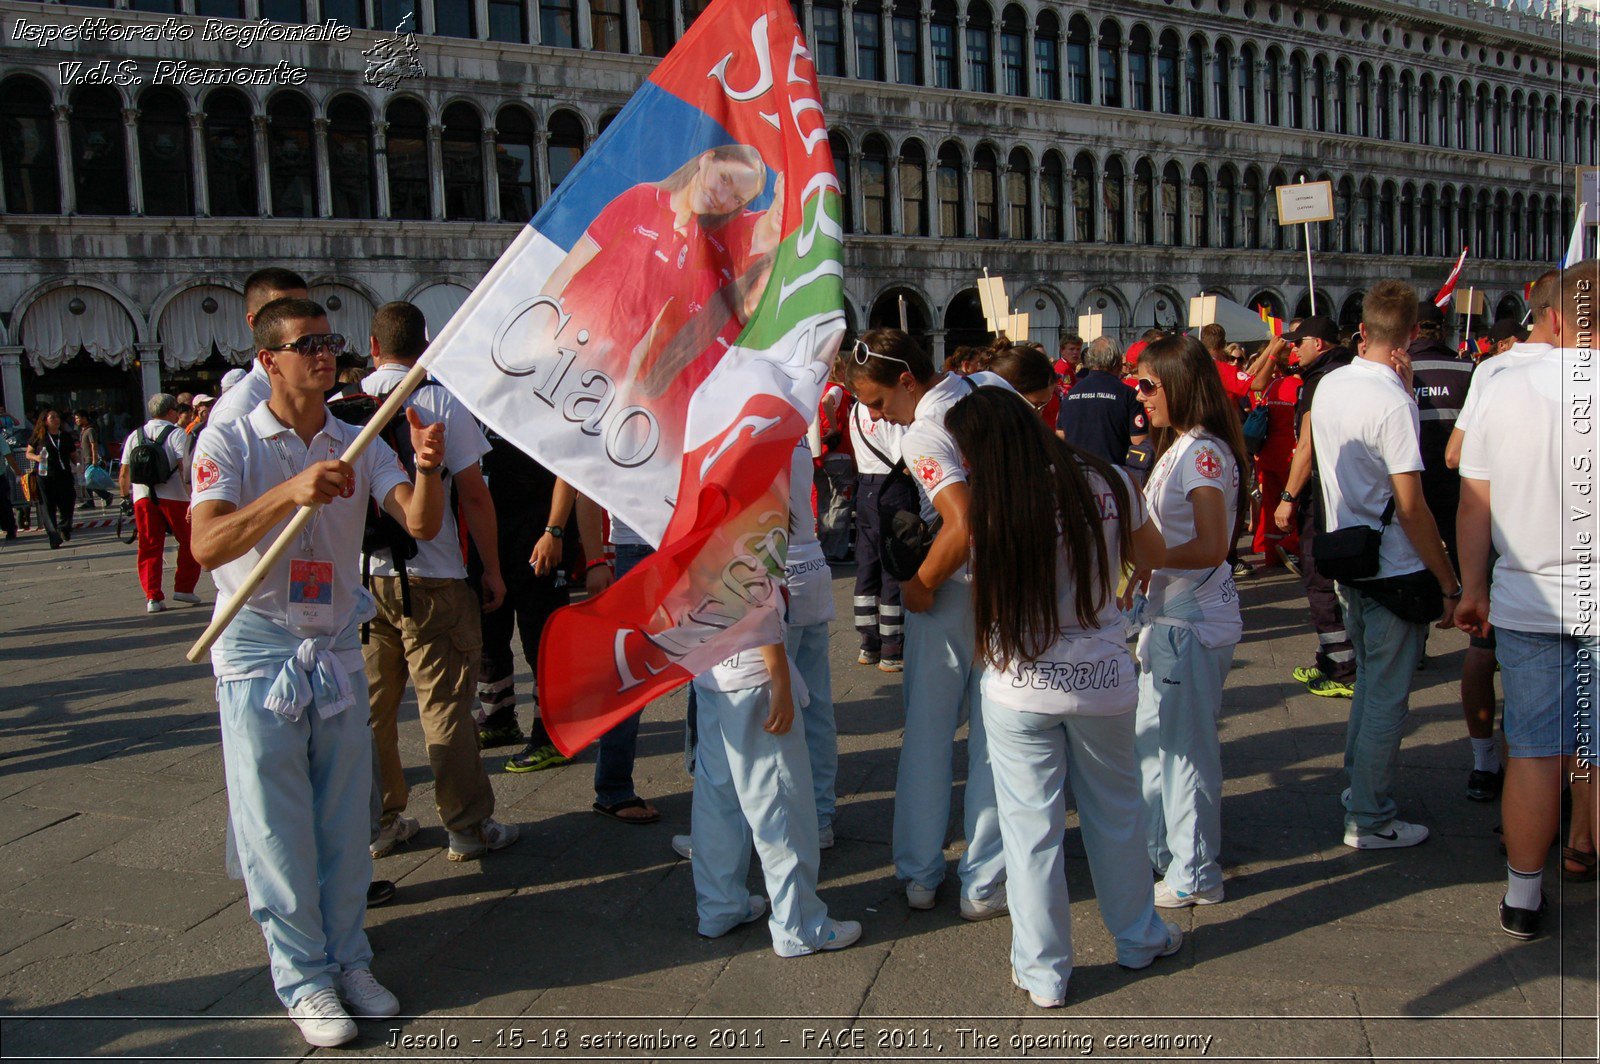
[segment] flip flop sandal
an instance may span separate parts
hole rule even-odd
[[[1562,878],[1568,881],[1579,882],[1594,881],[1597,877],[1597,865],[1600,861],[1596,854],[1583,851],[1568,846],[1562,848]],[[1566,866],[1566,862],[1572,862],[1583,866],[1582,871],[1574,871]]]
[[[627,817],[620,815],[623,811],[637,809],[650,810],[648,804],[642,799],[636,797],[610,805],[604,805],[598,802],[592,804],[593,811],[609,818],[631,825],[643,825],[654,824],[660,820],[660,812],[652,810],[644,817]]]

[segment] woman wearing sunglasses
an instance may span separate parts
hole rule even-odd
[[[1065,785],[1070,774],[1100,913],[1114,939],[1118,963],[1137,970],[1179,950],[1183,934],[1155,912],[1139,826],[1141,794],[1133,734],[1138,681],[1127,648],[1115,591],[1125,563],[1160,564],[1166,555],[1162,537],[1125,472],[1062,441],[1013,396],[998,388],[981,388],[951,408],[946,425],[971,467],[972,586],[977,660],[983,668],[982,693],[1006,865],[1011,916],[1013,981],[1041,1008],[1061,1007],[1073,966],[1072,932],[1063,842],[1066,831]]]
[[[1149,857],[1163,880],[1155,886],[1155,905],[1169,909],[1218,902],[1224,897],[1220,855],[1222,772],[1217,722],[1222,690],[1242,628],[1237,592],[1227,560],[1241,503],[1240,469],[1248,468],[1238,416],[1204,347],[1191,336],[1172,336],[1150,343],[1137,363],[1137,387],[1151,428],[1156,458],[1143,495],[1167,548],[1162,568],[1139,570],[1134,580],[1146,589],[1138,651],[1141,667],[1135,743],[1142,771]]]

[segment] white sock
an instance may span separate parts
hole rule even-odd
[[[1493,737],[1480,739],[1473,737],[1470,741],[1472,748],[1474,770],[1495,773],[1501,771],[1501,765],[1497,743]]]
[[[1505,903],[1511,907],[1529,910],[1536,910],[1540,907],[1543,869],[1533,872],[1519,872],[1507,864],[1508,882]]]

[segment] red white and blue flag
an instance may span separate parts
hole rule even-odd
[[[1468,253],[1468,247],[1464,246],[1451,272],[1444,283],[1433,298],[1434,305],[1442,310],[1447,307],[1456,287]]]
[[[430,369],[486,423],[657,545],[657,551],[605,594],[559,611],[545,627],[538,666],[540,701],[553,743],[570,756],[655,698],[738,652],[769,640],[787,553],[789,458],[813,415],[844,329],[840,182],[834,172],[813,61],[788,4],[779,0],[716,0],[698,19],[462,306],[432,346]]]

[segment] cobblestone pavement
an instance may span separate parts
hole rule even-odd
[[[1077,958],[1066,1010],[1039,1012],[1009,983],[1007,920],[963,923],[949,882],[934,912],[910,912],[890,869],[888,846],[900,715],[898,679],[855,664],[848,568],[837,571],[833,662],[840,734],[838,846],[824,855],[822,894],[836,915],[865,923],[863,942],[841,953],[781,961],[759,923],[712,942],[695,936],[691,870],[669,850],[669,835],[689,830],[690,782],[682,770],[682,693],[648,707],[641,732],[638,786],[664,813],[658,826],[627,826],[592,814],[591,756],[563,769],[514,777],[499,769],[510,749],[486,753],[503,819],[522,825],[522,841],[479,865],[447,863],[413,704],[402,710],[404,753],[422,833],[376,867],[400,885],[398,901],[369,915],[376,974],[399,994],[407,1018],[363,1024],[362,1039],[343,1052],[388,1056],[661,1059],[1082,1057],[1595,1058],[1596,888],[1546,876],[1557,928],[1534,943],[1514,943],[1495,924],[1505,868],[1493,832],[1499,809],[1463,798],[1470,757],[1456,703],[1464,636],[1434,633],[1427,671],[1419,671],[1397,784],[1402,815],[1433,830],[1420,849],[1357,854],[1341,845],[1339,796],[1346,701],[1313,698],[1287,676],[1312,647],[1299,586],[1283,574],[1243,580],[1247,628],[1223,700],[1227,902],[1177,915],[1188,937],[1179,954],[1137,974],[1120,969],[1099,919],[1075,821],[1067,836]],[[36,533],[0,546],[0,1038],[5,1055],[297,1058],[310,1054],[274,999],[241,885],[222,874],[225,798],[210,671],[182,659],[210,606],[145,616],[131,548],[99,529],[52,553]]]

